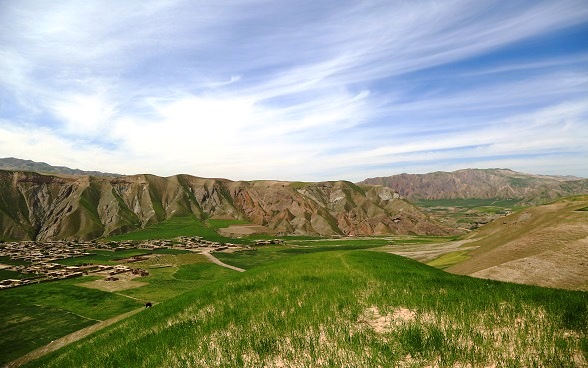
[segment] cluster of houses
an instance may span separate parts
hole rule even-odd
[[[257,240],[255,243],[256,246],[264,245],[279,244],[284,244],[284,241],[279,239],[273,239],[271,240]]]
[[[32,263],[45,263],[52,262],[63,259],[86,256],[91,254],[86,249],[96,248],[96,243],[92,242],[80,242],[58,241],[46,242],[25,241],[21,242],[9,242],[0,244],[0,257],[8,257],[14,260],[19,260]]]
[[[21,278],[0,279],[0,289],[47,281],[76,277],[96,272],[107,276],[106,280],[114,281],[118,273],[129,272],[141,276],[147,276],[148,271],[123,265],[112,266],[108,265],[82,264],[75,266],[68,266],[55,262],[60,260],[93,255],[95,250],[104,249],[115,251],[119,251],[131,249],[141,249],[152,250],[166,248],[195,251],[218,252],[239,249],[250,249],[250,246],[209,241],[197,236],[191,237],[180,237],[170,240],[122,241],[50,241],[44,242],[34,241],[12,242],[0,243],[0,269],[18,272]],[[148,251],[143,255],[136,255],[120,261],[130,263],[145,260],[150,256]],[[258,245],[279,243],[272,241],[260,241]],[[2,259],[6,259],[8,264],[3,264]]]

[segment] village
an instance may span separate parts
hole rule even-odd
[[[35,283],[78,277],[90,274],[104,276],[106,281],[117,281],[117,274],[130,273],[140,276],[148,276],[148,271],[138,268],[134,268],[128,265],[146,259],[157,249],[171,249],[184,250],[202,253],[222,252],[249,249],[253,249],[249,246],[209,241],[197,236],[190,237],[180,237],[169,240],[123,241],[48,241],[44,242],[36,241],[8,242],[0,243],[0,270],[13,271],[19,278],[0,278],[0,290]],[[82,259],[74,265],[67,265],[57,262],[66,259],[86,257],[94,255],[96,250],[104,250],[117,252],[134,249],[144,249],[146,253],[127,257],[113,258],[121,264],[111,265],[85,263]],[[281,240],[259,240],[254,245],[279,244]]]

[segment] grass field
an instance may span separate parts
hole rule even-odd
[[[134,266],[144,268],[148,270],[150,274],[146,277],[142,277],[140,281],[149,283],[148,285],[136,288],[120,291],[121,294],[145,301],[156,302],[160,302],[172,298],[206,284],[233,275],[235,271],[210,263],[204,256],[192,253],[184,254],[169,254],[165,255],[145,261],[133,263]]]
[[[452,275],[422,264],[386,253],[339,249],[284,257],[268,263],[249,261],[254,267],[244,273],[236,273],[176,297],[29,364],[28,367],[147,367],[274,366],[303,367],[314,366],[337,367],[345,366],[374,367],[437,365],[443,367],[462,366],[541,367],[575,367],[586,365],[588,360],[588,294],[503,283]],[[185,278],[207,271],[191,265],[178,273]],[[268,248],[251,253],[263,259],[271,252]],[[287,250],[276,246],[275,253]]]
[[[204,256],[181,250],[169,249],[157,249],[155,257],[143,262],[134,262],[133,266],[147,269],[151,275],[139,279],[145,286],[123,290],[113,293],[82,286],[101,277],[93,276],[30,285],[1,291],[0,296],[0,366],[56,339],[105,319],[113,317],[142,306],[146,301],[161,302],[197,288],[201,286],[234,275],[234,271],[209,263]],[[76,264],[85,263],[108,264],[119,263],[112,260],[145,253],[145,249],[131,250],[121,251],[96,250],[96,255],[92,256],[63,260],[63,264]]]
[[[206,224],[192,216],[184,217],[173,217],[163,222],[152,225],[144,229],[124,234],[113,236],[106,239],[115,241],[130,240],[172,239],[181,236],[201,236],[211,241],[228,242],[235,240],[218,235],[215,229],[227,223],[235,223],[237,220],[207,220],[211,225]]]
[[[95,253],[87,256],[65,259],[56,261],[56,262],[65,265],[80,265],[86,263],[111,265],[121,263],[116,260],[122,259],[153,252],[153,251],[145,249],[132,249],[128,250],[122,250],[116,251],[112,250],[94,250],[90,253]]]
[[[516,207],[520,199],[496,199],[498,198],[490,199],[471,198],[465,199],[456,199],[450,199],[428,200],[419,200],[412,203],[420,207],[458,207],[472,209],[472,208],[485,207],[510,208]]]
[[[454,251],[456,252],[451,252],[440,256],[432,261],[428,262],[427,265],[441,269],[444,269],[469,258],[469,253],[466,251]]]
[[[99,321],[113,317],[139,307],[139,302],[126,297],[93,289],[89,289],[77,286],[76,284],[89,278],[81,278],[30,285],[1,291],[0,296],[0,364],[3,364],[51,341]]]
[[[21,273],[16,271],[8,270],[4,269],[0,269],[0,280],[9,279],[20,279],[27,278],[27,275]]]
[[[233,253],[220,253],[214,254],[218,259],[225,263],[245,269],[248,269],[283,259],[298,255],[330,251],[334,251],[343,249],[347,250],[368,249],[380,247],[389,244],[392,240],[385,238],[364,238],[360,239],[286,239],[286,245],[276,246],[259,246],[251,250]]]
[[[420,207],[435,218],[450,226],[461,229],[474,229],[483,224],[487,223],[509,213],[518,211],[526,207],[520,205],[521,199],[501,199],[497,198],[491,199],[470,198],[468,199],[450,199],[428,200],[418,200],[413,203]]]
[[[26,265],[27,267],[31,263],[23,260],[13,260],[6,256],[2,256],[1,258],[0,256],[0,263],[10,265]]]

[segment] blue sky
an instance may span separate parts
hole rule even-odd
[[[150,173],[165,176],[181,173],[234,179],[327,180],[343,179],[356,181],[375,176],[475,168],[502,167],[531,173],[588,176],[588,3],[584,0],[475,1],[465,0],[429,1],[281,1],[271,0],[181,1],[0,1],[0,157],[17,157],[82,169],[124,173]]]

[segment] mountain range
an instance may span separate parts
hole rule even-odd
[[[588,193],[588,179],[571,176],[559,176],[537,175],[522,173],[506,169],[465,169],[452,172],[436,172],[425,174],[403,174],[365,179],[357,184],[383,185],[398,191],[400,195],[411,201],[426,200],[479,198],[484,199],[503,198],[519,199],[522,204],[534,204],[543,203],[557,198]]]
[[[11,157],[0,158],[0,169],[3,170],[26,171],[31,171],[45,173],[47,173],[77,175],[84,175],[101,176],[116,177],[123,176],[120,174],[110,173],[106,173],[98,171],[86,171],[78,169],[72,169],[68,167],[60,166],[53,166],[44,162],[38,162]]]
[[[234,219],[265,227],[269,233],[287,235],[358,235],[413,234],[440,235],[456,234],[456,229],[451,228],[407,201],[470,198],[516,198],[523,204],[537,204],[561,197],[588,193],[588,179],[566,176],[553,176],[525,174],[506,169],[472,169],[424,174],[405,174],[368,179],[356,184],[346,181],[332,181],[311,183],[278,181],[233,181],[225,179],[209,179],[186,175],[163,177],[148,174],[126,176],[92,171],[85,171],[13,158],[0,158],[0,192],[0,240],[94,239],[138,230],[174,217],[192,216],[198,221],[205,221],[210,218]]]
[[[185,175],[162,177],[151,175],[140,175],[113,177],[59,175],[0,170],[0,239],[9,240],[91,239],[133,231],[164,221],[172,217],[191,216],[202,221],[212,217],[244,220],[268,228],[275,234],[332,236],[339,235],[419,234],[442,235],[452,233],[450,229],[438,223],[389,188],[378,186],[360,186],[344,181],[311,183],[270,181],[232,181],[224,179],[208,179]]]

